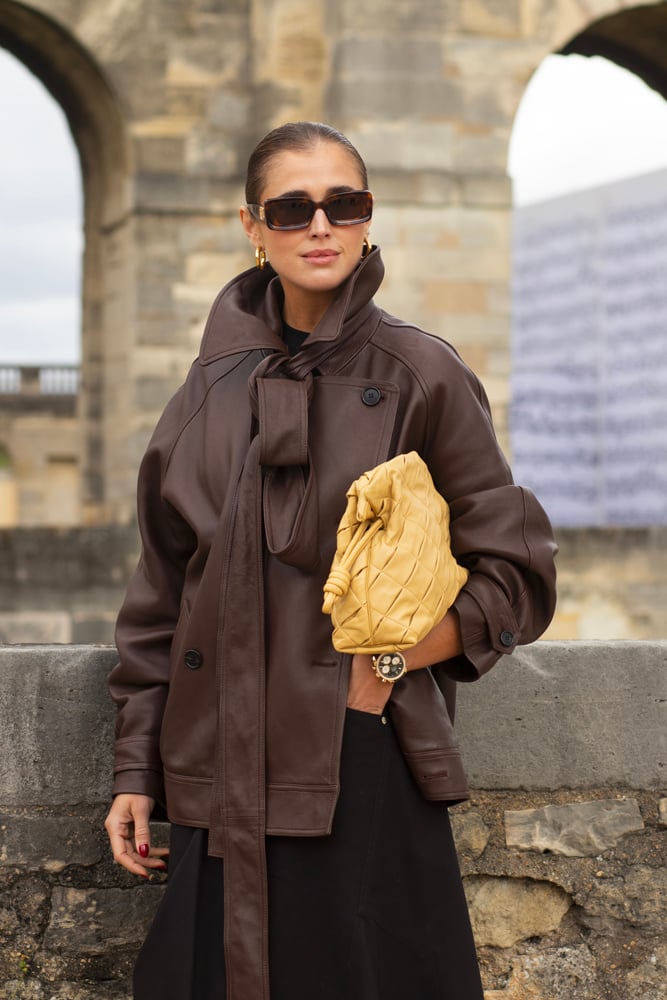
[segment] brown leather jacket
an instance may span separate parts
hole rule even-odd
[[[319,531],[317,558],[308,570],[298,568],[263,550],[266,711],[266,833],[320,835],[330,832],[338,791],[338,771],[350,660],[331,647],[331,622],[321,611],[322,588],[335,547],[337,523],[345,507],[347,486],[360,474],[395,454],[416,450],[425,459],[437,487],[451,506],[452,551],[471,574],[456,602],[466,655],[429,669],[415,671],[395,685],[390,702],[393,725],[411,771],[426,798],[459,801],[468,793],[452,725],[455,682],[478,679],[504,654],[539,637],[551,619],[555,603],[554,541],[547,517],[530,491],[516,486],[496,440],[484,389],[449,344],[385,313],[372,302],[384,270],[376,248],[350,278],[307,343],[341,348],[323,356],[313,374],[308,405],[298,418],[307,429],[308,457],[316,478]],[[141,467],[137,496],[143,551],[117,622],[118,663],[109,682],[118,710],[114,792],[145,793],[165,803],[172,822],[209,827],[212,793],[224,741],[219,731],[226,676],[218,642],[221,589],[242,614],[257,569],[252,564],[229,580],[226,545],[218,541],[234,505],[234,489],[256,429],[247,382],[267,354],[282,352],[280,283],[270,269],[246,271],[222,290],[211,311],[198,359],[159,421]],[[265,524],[280,532],[280,505],[265,504]],[[210,556],[217,532],[217,556]]]

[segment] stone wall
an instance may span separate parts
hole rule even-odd
[[[139,548],[135,529],[114,526],[78,528],[0,530],[0,643],[88,642],[103,643],[113,642],[113,627]],[[554,620],[545,637],[555,640],[658,640],[667,636],[667,527],[626,531],[612,529],[558,530],[558,605]]]
[[[516,652],[478,684],[461,688],[457,723],[474,791],[472,802],[451,812],[479,951],[487,1000],[662,1000],[667,972],[667,893],[664,854],[667,801],[664,788],[667,643],[540,643]],[[0,1000],[129,1000],[129,976],[133,957],[161,894],[160,880],[141,884],[111,862],[102,827],[108,796],[113,715],[103,683],[116,658],[114,648],[78,646],[0,647]],[[156,824],[155,838],[166,839],[166,827]]]
[[[130,575],[136,563],[138,544],[136,530],[112,525],[103,527],[50,529],[44,528],[0,530],[0,643],[101,643],[113,641],[114,622]]]

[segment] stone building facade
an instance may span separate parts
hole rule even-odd
[[[383,248],[388,274],[379,299],[384,306],[451,340],[486,381],[501,435],[505,439],[509,354],[509,221],[512,196],[505,166],[513,118],[529,77],[547,53],[558,50],[606,53],[663,90],[667,57],[656,39],[665,35],[666,4],[637,5],[619,0],[406,0],[177,0],[124,0],[102,5],[92,0],[4,0],[0,5],[0,42],[40,78],[63,107],[80,153],[85,194],[85,243],[82,346],[83,511],[86,523],[127,522],[132,518],[135,467],[162,405],[182,378],[196,350],[210,301],[221,284],[252,262],[237,219],[246,157],[259,136],[280,121],[298,118],[327,119],[347,132],[367,159],[378,204],[372,236]]]
[[[531,74],[548,53],[555,51],[605,55],[637,73],[660,92],[667,94],[667,4],[598,0],[326,0],[119,0],[105,5],[92,0],[0,0],[0,42],[41,79],[64,109],[80,154],[85,207],[79,457],[81,474],[80,521],[87,528],[133,524],[136,467],[159,413],[194,357],[210,302],[222,283],[252,262],[237,216],[247,155],[260,135],[279,122],[305,117],[330,121],[347,132],[366,158],[377,203],[372,236],[383,248],[388,274],[377,301],[383,306],[450,340],[482,378],[488,390],[501,440],[507,448],[511,186],[505,168],[514,115]],[[653,577],[643,579],[641,608],[622,632],[623,615],[615,615],[609,637],[664,635],[660,610],[649,595]],[[606,602],[624,604],[622,567],[602,539],[598,583],[617,576],[619,588]],[[558,636],[589,635],[594,623],[572,618],[577,602],[571,592],[562,592],[569,609],[556,625]],[[568,555],[592,544],[583,534],[563,539],[562,580],[577,579]]]

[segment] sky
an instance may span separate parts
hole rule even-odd
[[[82,245],[82,204],[80,171],[77,153],[63,113],[39,81],[8,53],[0,48],[0,134],[3,140],[0,158],[0,363],[77,363],[80,356],[80,278]]]
[[[0,160],[0,364],[76,364],[80,356],[80,276],[82,249],[82,198],[78,157],[64,115],[38,80],[6,51],[0,49],[0,134],[4,139]],[[513,179],[516,205],[542,201],[573,191],[667,167],[667,103],[638,78],[601,58],[553,56],[546,58],[531,79],[517,114],[509,150],[508,170]]]
[[[667,102],[637,76],[602,58],[552,55],[544,60],[531,79],[516,115],[509,148],[508,171],[513,180],[515,205],[521,205],[547,200],[572,191],[593,187],[667,167]]]

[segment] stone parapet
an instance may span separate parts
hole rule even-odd
[[[664,848],[667,810],[664,787],[667,642],[621,643],[541,643],[518,650],[480,683],[460,687],[457,724],[474,790],[471,802],[451,812],[479,952],[487,1000],[660,1000],[667,965]],[[104,681],[117,656],[113,646],[0,646],[0,928],[0,1000],[130,1000],[129,976],[134,956],[162,892],[160,881],[139,884],[111,861],[102,825],[109,797],[113,716]],[[155,824],[155,840],[166,840],[167,826]]]

